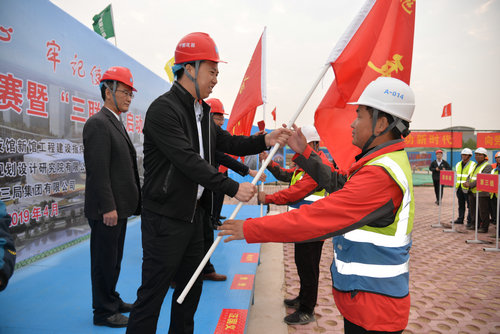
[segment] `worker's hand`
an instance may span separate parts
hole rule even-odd
[[[257,187],[254,185],[248,182],[244,182],[239,184],[238,192],[236,193],[235,198],[241,202],[248,202],[254,196],[257,191]]]
[[[228,220],[224,222],[222,226],[218,227],[219,232],[218,235],[221,236],[227,235],[231,236],[227,238],[223,242],[227,242],[235,240],[243,240],[244,238],[243,229],[243,225],[244,221],[242,220]]]
[[[294,124],[293,126],[292,124],[293,134],[289,137],[288,142],[288,144],[292,150],[299,154],[303,153],[307,146],[307,141],[300,128],[299,128]]]
[[[249,175],[253,177],[253,178],[257,175],[258,171],[254,170],[249,169],[251,170],[249,170]],[[265,182],[266,178],[266,174],[263,172],[260,177],[259,179],[261,182]]]
[[[116,210],[114,210],[103,214],[103,221],[105,225],[109,226],[113,226],[117,225],[118,216]]]
[[[260,135],[267,134],[266,130],[260,130],[257,132],[253,134],[255,135]]]
[[[258,192],[258,203],[261,204],[265,204],[265,198],[267,194],[264,192]]]
[[[265,135],[265,143],[267,147],[273,146],[277,143],[279,143],[281,147],[285,146],[289,137],[292,133],[291,129],[287,129],[285,124],[283,124],[283,127],[275,130],[270,133]]]
[[[259,158],[260,162],[265,161],[267,158],[269,154],[268,155],[267,151],[264,151],[259,154]]]

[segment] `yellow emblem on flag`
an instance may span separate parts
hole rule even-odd
[[[393,60],[387,60],[386,63],[379,68],[374,64],[370,60],[367,65],[375,71],[381,74],[381,76],[386,77],[391,77],[391,73],[395,71],[397,73],[403,70],[404,68],[401,62],[402,56],[398,54],[394,54],[396,55],[393,55]]]
[[[246,82],[249,78],[250,77],[245,77],[243,80],[243,81],[240,87],[239,94],[243,94],[242,93],[245,88],[245,80]]]
[[[174,80],[174,75],[171,67],[174,65],[175,61],[175,57],[172,57],[171,59],[167,61],[165,66],[164,68],[166,72],[170,82],[171,84]]]
[[[402,8],[406,11],[404,12],[406,12],[411,15],[413,11],[413,5],[415,4],[415,0],[400,0]]]

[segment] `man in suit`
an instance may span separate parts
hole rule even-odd
[[[130,312],[132,305],[123,301],[115,288],[119,277],[128,217],[132,215],[139,215],[141,206],[140,186],[135,149],[120,119],[120,114],[128,111],[133,95],[133,80],[130,70],[124,67],[111,67],[104,74],[100,82],[101,94],[105,105],[99,112],[88,119],[83,130],[84,156],[86,171],[85,212],[91,228],[91,239],[90,243],[91,259],[92,303],[94,314],[94,325],[113,327],[126,327],[129,319],[121,313]]]

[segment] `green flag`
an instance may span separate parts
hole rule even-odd
[[[95,32],[99,34],[106,39],[110,38],[115,36],[113,24],[111,4],[110,4],[100,13],[93,17],[93,28]]]

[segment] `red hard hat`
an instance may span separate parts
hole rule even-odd
[[[438,151],[437,149],[435,153],[442,153],[444,152],[440,149],[438,149]]]
[[[218,50],[212,38],[208,34],[200,32],[195,32],[187,35],[182,38],[177,45],[175,52],[175,64],[181,64],[198,60],[207,60],[215,62],[224,62],[219,59]]]
[[[211,98],[204,101],[211,107],[211,108],[210,112],[213,113],[226,114],[226,115],[228,114],[224,112],[224,108],[222,103],[219,99],[215,98]]]
[[[500,151],[498,151],[495,155],[494,157],[496,158],[500,157]]]
[[[100,81],[101,82],[107,80],[112,80],[120,82],[132,88],[133,91],[137,91],[133,86],[133,78],[131,73],[129,69],[125,67],[117,66],[113,66],[115,67],[110,67],[103,75]]]

